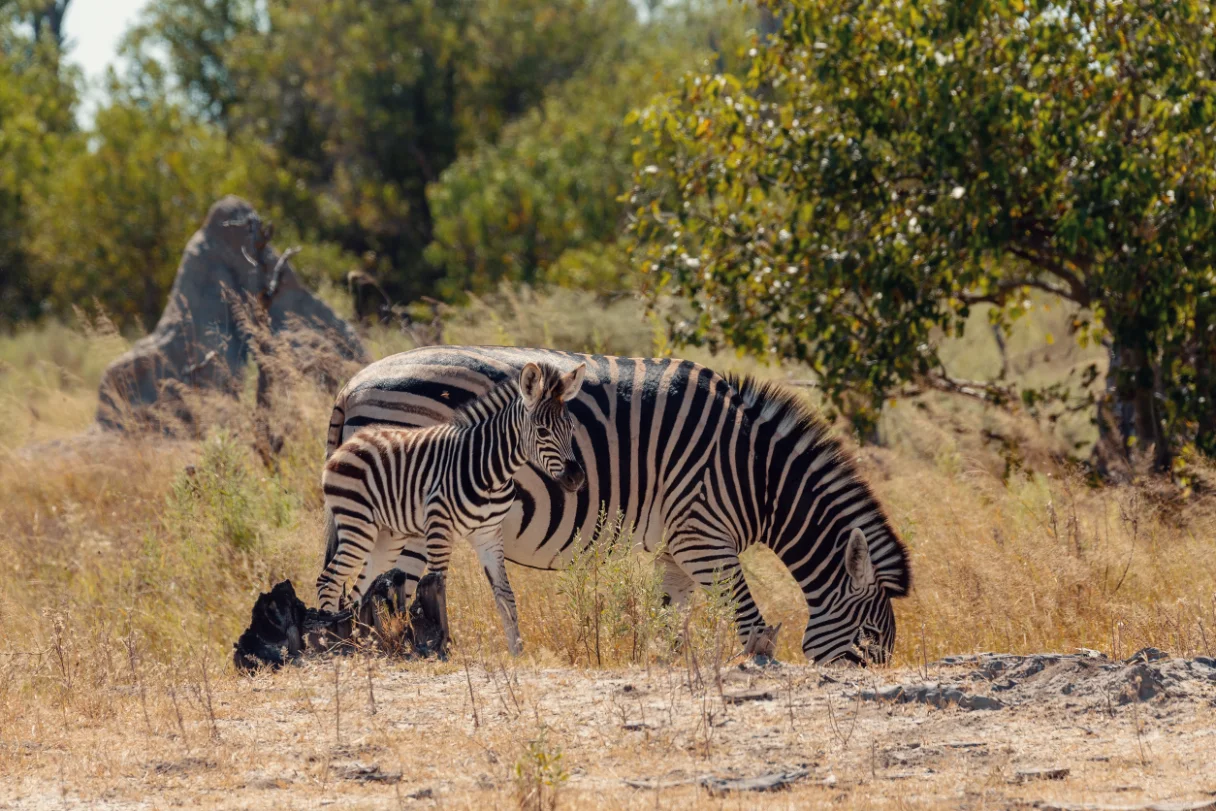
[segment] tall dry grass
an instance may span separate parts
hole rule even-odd
[[[28,737],[39,724],[98,719],[115,712],[105,696],[147,690],[157,724],[187,715],[207,719],[213,681],[231,679],[230,652],[259,590],[290,577],[307,600],[322,558],[320,501],[317,482],[331,395],[302,380],[277,395],[275,413],[285,441],[275,471],[256,455],[252,390],[201,440],[79,436],[91,422],[100,371],[126,344],[119,336],[51,325],[0,339],[0,419],[7,428],[0,452],[0,725]],[[974,440],[964,411],[943,422],[939,403],[924,410],[901,405],[884,431],[890,447],[857,449],[862,465],[912,551],[915,591],[898,605],[897,664],[917,664],[948,653],[1093,648],[1121,657],[1150,644],[1180,654],[1216,654],[1216,556],[1211,554],[1216,512],[1205,496],[1176,499],[1144,487],[1089,488],[1077,475],[1046,462],[1036,471],[1015,471],[1006,482],[999,450]],[[644,559],[599,548],[558,574],[512,568],[529,663],[602,668],[676,660],[686,653],[673,641],[684,628],[659,605],[657,577]],[[550,343],[567,348],[644,355],[665,351],[654,323],[629,301],[604,305],[579,294],[520,293],[450,314],[445,337],[449,342]],[[490,590],[466,549],[456,559],[448,595],[458,650],[487,664],[502,660],[504,649]],[[784,622],[778,656],[796,662],[807,608],[788,574],[766,549],[745,554],[747,576],[770,622]],[[694,656],[724,659],[732,652],[719,605],[702,595],[696,608]],[[410,348],[409,338],[388,326],[374,329],[368,340],[378,354]],[[788,371],[733,358],[713,360],[714,366],[784,376]],[[66,441],[30,450],[30,442]]]

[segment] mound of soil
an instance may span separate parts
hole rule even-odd
[[[965,710],[999,710],[1011,706],[1049,705],[1065,698],[1071,704],[1099,710],[1135,703],[1198,696],[1197,686],[1216,684],[1216,659],[1201,657],[1190,659],[1172,658],[1155,648],[1147,648],[1122,661],[1113,661],[1098,653],[1017,655],[993,654],[948,657],[928,667],[975,667],[969,671],[960,671],[952,680],[918,684],[904,684],[860,692],[861,700],[928,704],[936,707],[957,706]]]
[[[98,425],[107,429],[128,431],[152,427],[171,433],[174,424],[193,424],[195,417],[187,402],[190,392],[209,391],[237,395],[244,370],[256,347],[248,330],[241,327],[249,320],[233,304],[257,300],[264,311],[265,328],[288,346],[294,368],[321,378],[334,376],[333,365],[367,359],[355,330],[302,285],[292,267],[268,242],[274,229],[263,225],[250,203],[230,195],[213,204],[203,224],[186,245],[167,303],[156,328],[105,369],[99,390]]]

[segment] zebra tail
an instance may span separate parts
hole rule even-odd
[[[327,436],[325,458],[327,461],[341,444],[345,420],[345,390],[336,397],[331,416]],[[336,523],[327,505],[325,511],[325,530],[326,545],[323,566],[327,566],[336,554],[338,547],[338,539]]]

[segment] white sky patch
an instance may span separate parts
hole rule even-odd
[[[106,68],[114,61],[122,37],[136,21],[140,12],[147,4],[149,0],[73,0],[68,8],[64,24],[69,59],[83,69],[88,84],[76,117],[82,126],[88,126],[101,99]]]

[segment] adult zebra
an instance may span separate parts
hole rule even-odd
[[[737,628],[745,645],[753,645],[766,628],[743,576],[737,555],[756,542],[770,546],[795,577],[811,609],[801,648],[816,662],[886,660],[893,647],[896,627],[890,599],[906,595],[912,582],[908,556],[872,493],[827,430],[789,390],[749,378],[724,377],[699,364],[675,359],[638,359],[508,347],[428,347],[388,357],[365,368],[338,395],[331,418],[326,456],[360,426],[376,424],[424,426],[447,420],[463,403],[518,375],[524,364],[547,362],[565,371],[585,362],[587,377],[568,409],[577,422],[576,452],[587,474],[585,488],[571,494],[528,465],[516,474],[516,501],[503,524],[505,556],[515,563],[542,569],[558,568],[571,558],[575,539],[593,540],[601,512],[621,518],[647,550],[654,550],[666,540],[664,587],[673,601],[682,602],[696,585],[708,586],[723,576],[738,607]],[[406,547],[394,561],[397,543],[378,543],[369,562],[368,577],[397,565],[415,582],[425,568],[425,549]],[[330,523],[326,562],[335,553],[335,534]]]

